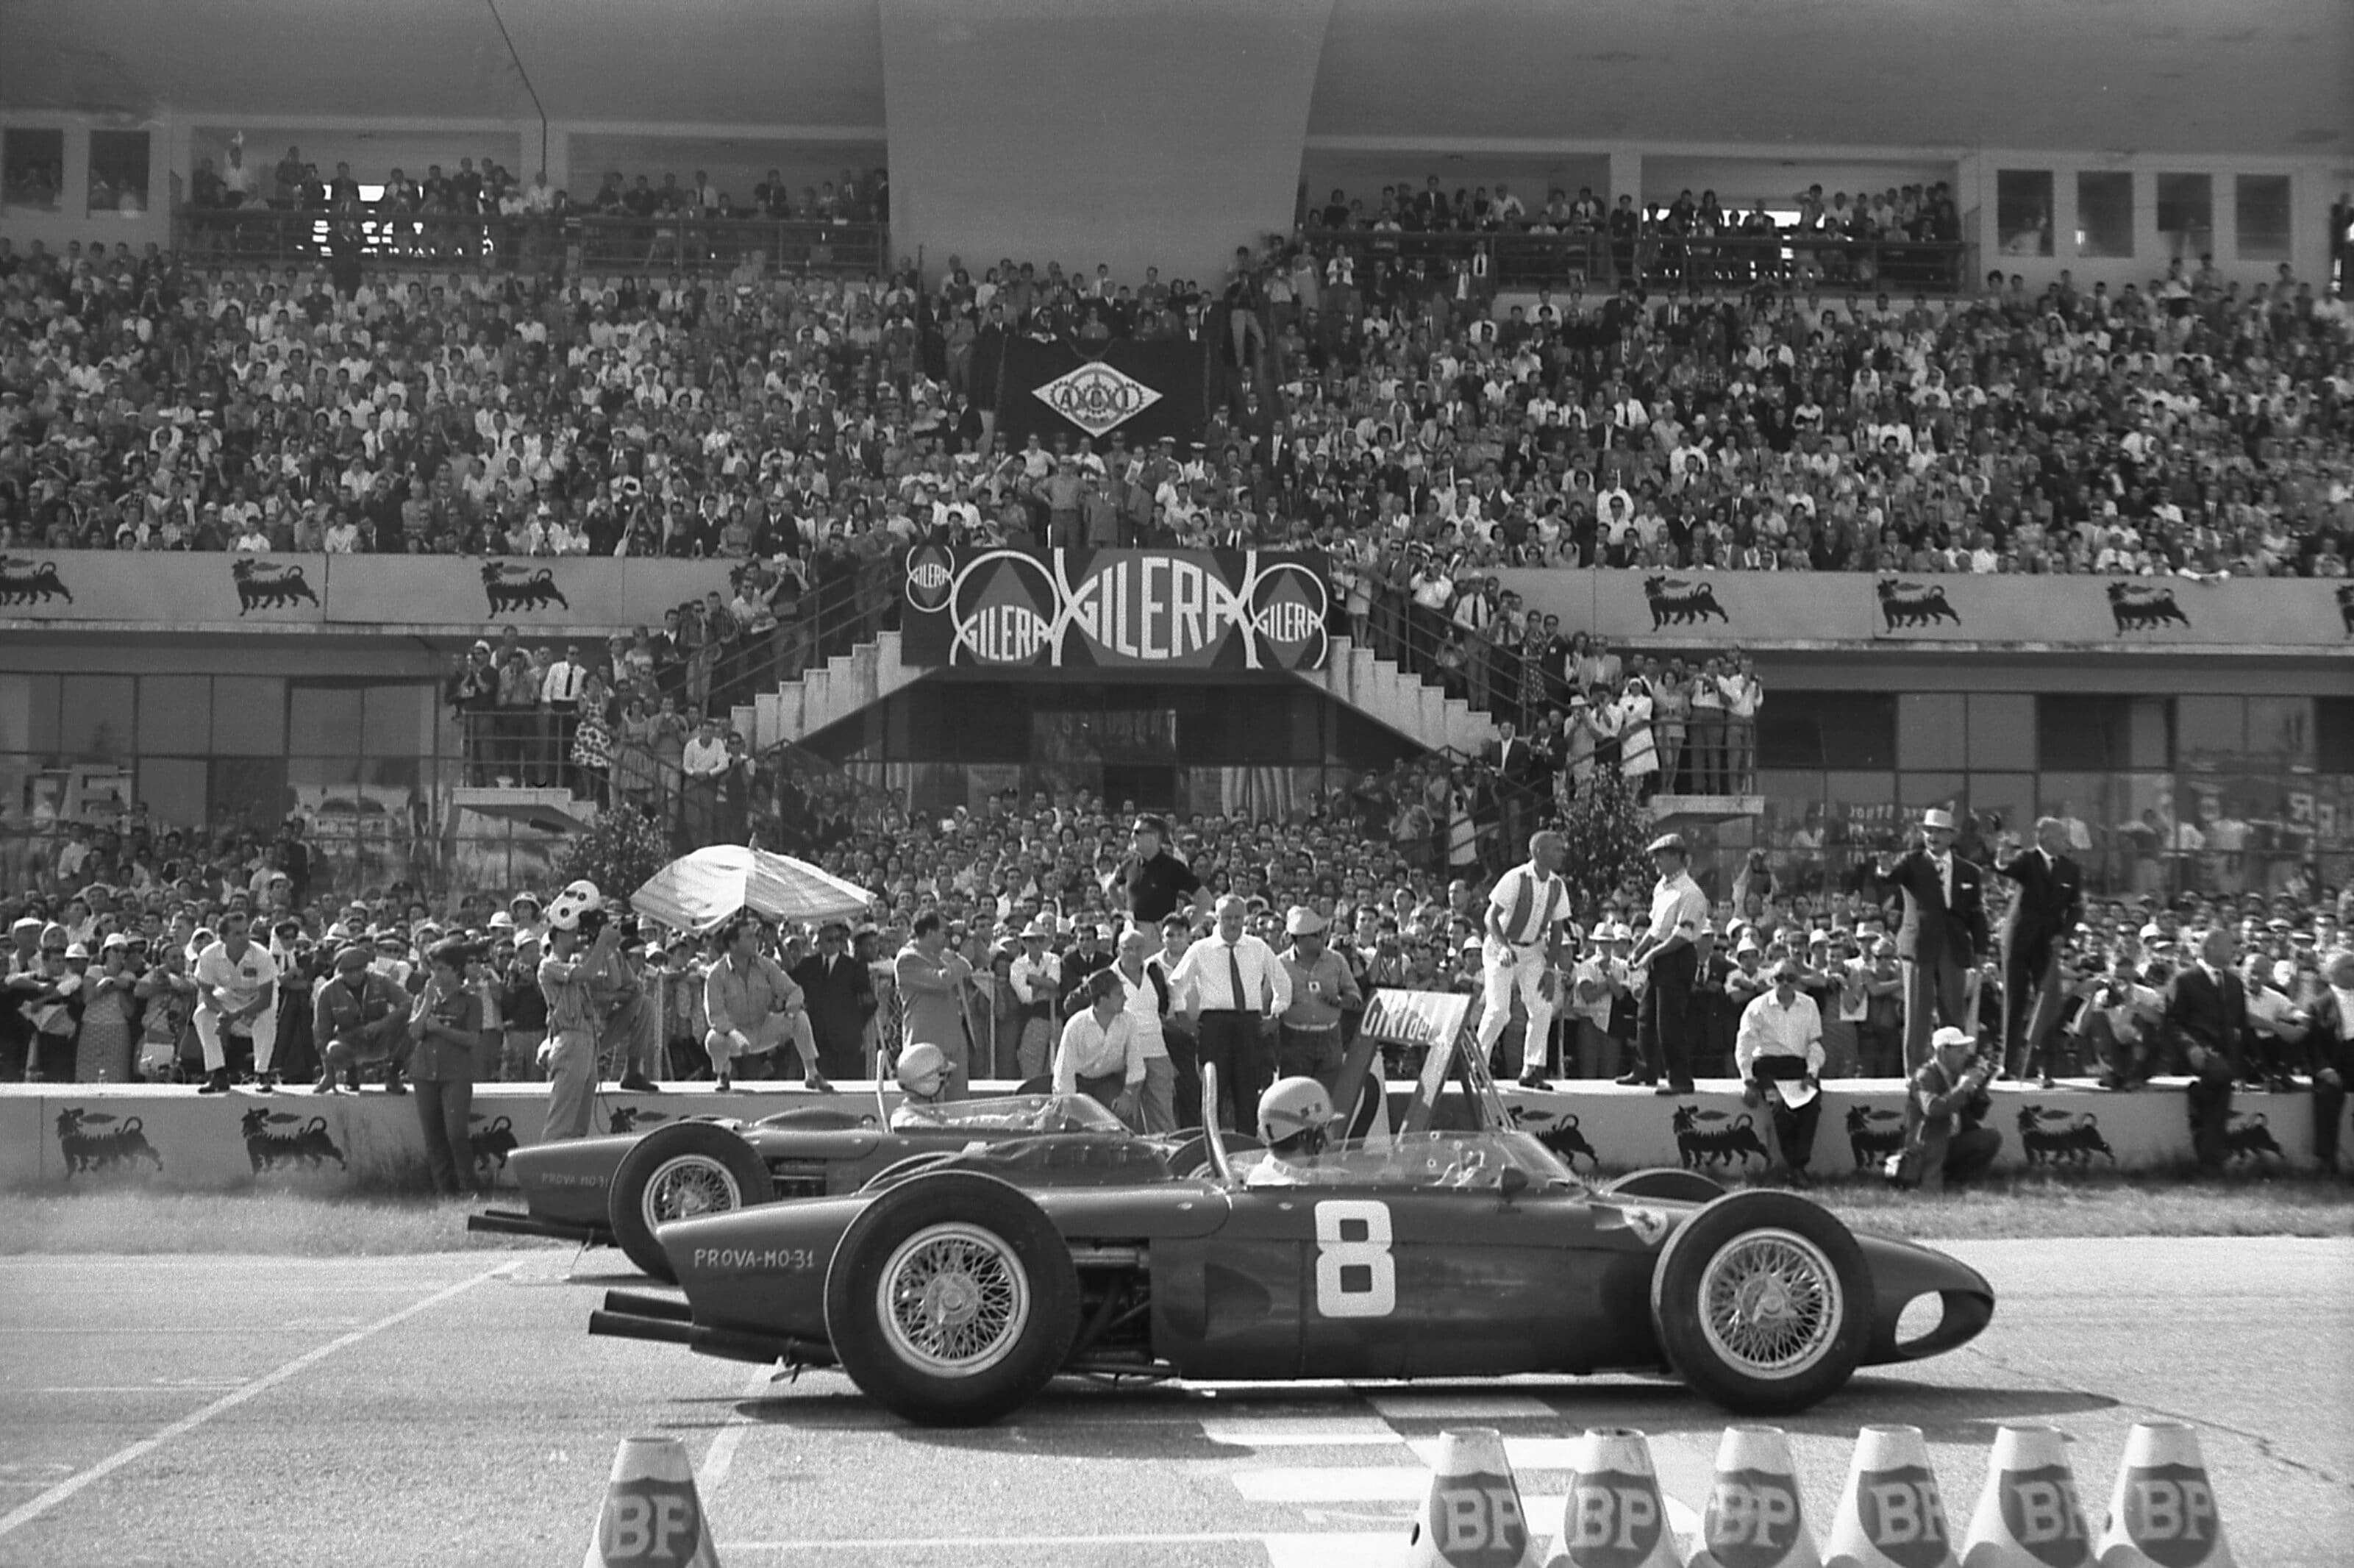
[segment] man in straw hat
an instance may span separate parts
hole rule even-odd
[[[1655,885],[1649,925],[1628,959],[1630,969],[1649,971],[1638,1014],[1638,1035],[1643,1059],[1630,1073],[1617,1081],[1623,1085],[1651,1085],[1661,1096],[1694,1093],[1691,1061],[1695,1011],[1693,1001],[1705,944],[1712,940],[1708,899],[1689,874],[1690,850],[1681,835],[1668,832],[1648,845],[1659,880]]]
[[[1955,853],[1956,824],[1949,810],[1930,807],[1906,854],[1882,865],[1882,876],[1903,894],[1903,921],[1896,935],[1904,1002],[1904,1070],[1909,1077],[1929,1061],[1932,1033],[1941,1025],[1963,1028],[1975,1035],[1976,974],[1989,948],[1989,929],[1984,905],[1982,868]]]

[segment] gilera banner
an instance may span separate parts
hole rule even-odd
[[[2296,578],[2231,579],[2211,583],[2190,578],[1830,573],[1656,572],[1510,567],[1493,575],[1532,611],[1560,616],[1564,628],[1635,645],[1867,646],[1903,642],[2026,645],[2108,652],[2140,648],[2354,650],[2354,582]]]
[[[1165,435],[1185,449],[1200,440],[1203,427],[1205,344],[1181,340],[1111,343],[1100,355],[1089,355],[1067,338],[1047,341],[1023,336],[1007,342],[996,406],[998,440],[1004,450],[1019,450],[1034,433],[1051,448],[1056,436],[1092,438],[1098,451],[1107,449],[1111,433],[1119,430],[1131,449],[1150,446]]]
[[[1310,670],[1322,668],[1327,658],[1329,595],[1325,557],[1312,553],[1169,550],[957,550],[924,546],[908,556],[902,658],[912,667],[1055,668],[1107,670]]]

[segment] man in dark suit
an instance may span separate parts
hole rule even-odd
[[[2221,1175],[2228,1152],[2227,1133],[2234,1084],[2242,1073],[2248,1014],[2244,983],[2232,968],[2234,942],[2228,927],[2210,927],[2199,944],[2198,958],[2177,976],[2163,1015],[2164,1037],[2179,1054],[2193,1079],[2186,1091],[2193,1151],[2203,1175]]]
[[[822,1071],[826,1076],[854,1080],[872,1074],[873,1065],[864,1060],[864,1031],[877,1007],[867,966],[848,953],[848,927],[837,921],[825,924],[819,932],[817,951],[792,969],[790,978],[802,988]]]
[[[1883,880],[1903,893],[1903,914],[1896,941],[1904,984],[1904,1070],[1908,1077],[1929,1061],[1933,1031],[1943,1024],[1976,1032],[1970,979],[1990,945],[1980,867],[1953,852],[1956,831],[1951,813],[1941,807],[1925,811],[1920,838],[1905,855],[1882,870]]]
[[[2003,918],[2004,1040],[2011,1075],[2021,1078],[2035,1072],[2042,1087],[2052,1087],[2051,1044],[2062,1012],[2062,965],[2063,951],[2082,917],[2082,871],[2066,853],[2066,826],[2058,817],[2046,816],[2036,821],[2037,846],[1997,863],[1996,870],[2019,889]]]

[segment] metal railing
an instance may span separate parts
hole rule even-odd
[[[1373,586],[1369,614],[1351,620],[1347,630],[1358,644],[1497,721],[1511,721],[1522,736],[1533,736],[1552,714],[1575,722],[1580,695],[1594,702],[1567,672],[1549,661],[1542,645],[1500,641],[1484,630],[1457,624],[1450,610],[1426,609],[1404,588],[1380,582]],[[1703,712],[1701,716],[1653,721],[1651,736],[1659,768],[1645,794],[1730,795],[1751,793],[1755,784],[1755,729]],[[1590,756],[1596,768],[1619,768],[1624,757],[1623,737],[1589,724],[1590,747],[1574,746],[1572,758]]]
[[[445,267],[483,264],[512,270],[599,274],[617,272],[723,273],[750,262],[765,275],[809,272],[854,274],[884,271],[889,261],[887,229],[880,224],[669,214],[652,217],[588,214],[504,216],[268,207],[204,208],[183,206],[173,212],[175,247],[186,255],[210,262],[273,264],[357,257],[381,266]]]
[[[1362,270],[1392,269],[1417,262],[1444,270],[1485,260],[1488,281],[1495,289],[1629,282],[1653,287],[1744,288],[1761,281],[1819,281],[1824,285],[1939,293],[1959,293],[1971,287],[1970,247],[1961,242],[1852,238],[1797,230],[1691,237],[1650,233],[1622,240],[1599,230],[1558,233],[1494,232],[1415,232],[1310,228],[1300,236],[1321,254],[1347,251]]]

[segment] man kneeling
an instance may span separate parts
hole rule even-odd
[[[1897,1181],[1932,1191],[1976,1181],[1990,1168],[2001,1147],[2000,1132],[1970,1123],[1974,1112],[1984,1114],[1983,1087],[1995,1068],[1991,1061],[1972,1059],[1978,1050],[1973,1036],[1958,1027],[1940,1027],[1932,1037],[1933,1054],[1909,1080],[1905,1116],[1905,1144],[1899,1160]]]

